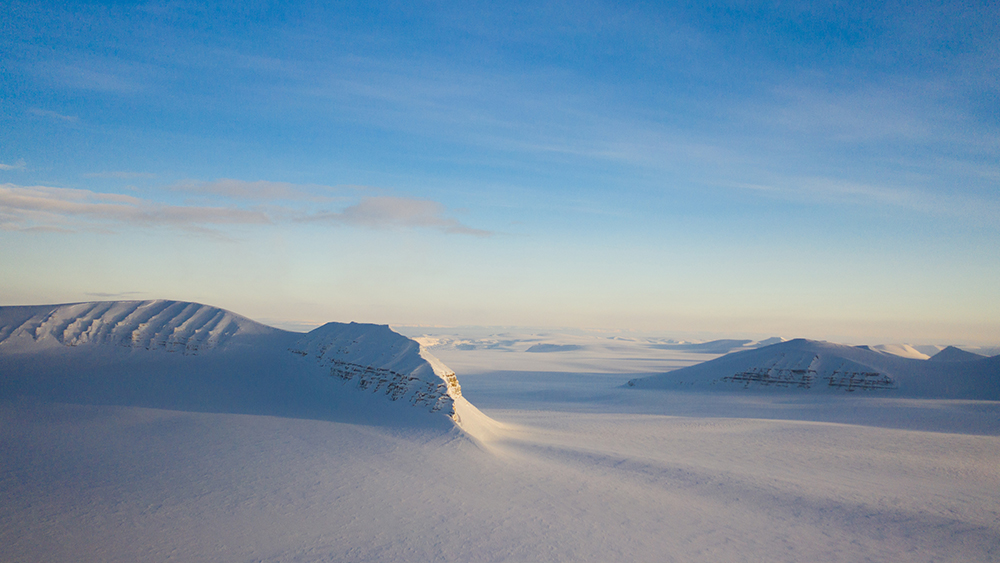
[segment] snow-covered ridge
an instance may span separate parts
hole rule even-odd
[[[443,411],[448,414],[454,414],[453,404],[462,394],[455,373],[423,349],[420,344],[393,331],[386,325],[351,323],[328,323],[306,334],[289,349],[293,353],[315,360],[319,365],[329,369],[330,376],[352,382],[360,389],[387,395],[393,401],[401,400],[417,406],[427,406],[432,412]]]
[[[19,349],[58,345],[75,346],[91,344],[108,344],[150,350],[158,349],[192,355],[224,344],[237,334],[261,334],[282,332],[231,312],[218,308],[195,303],[164,300],[144,301],[117,301],[0,308],[0,349]]]
[[[327,375],[343,383],[345,390],[366,392],[449,416],[458,423],[462,411],[467,419],[477,418],[475,408],[461,398],[461,389],[455,373],[415,342],[382,325],[351,323],[329,323],[303,335],[273,328],[220,308],[195,303],[165,300],[92,302],[56,305],[0,307],[0,358],[22,356],[27,363],[56,351],[98,367],[111,367],[103,350],[128,348],[130,368],[143,375],[137,381],[179,389],[186,385],[197,387],[206,381],[232,376],[234,386],[241,386],[246,373],[259,372],[254,385],[283,385],[290,381],[325,380]],[[170,357],[197,356],[221,358],[225,365],[214,363],[211,371],[195,377],[201,365],[193,357],[182,362],[184,374],[158,379],[168,358],[162,353],[171,351]],[[256,370],[261,363],[272,366],[265,370]]]
[[[1000,400],[1000,357],[974,359],[969,361],[939,362],[907,358],[861,346],[852,346],[798,339],[757,349],[733,353],[711,361],[659,375],[631,380],[627,386],[639,388],[678,389],[712,389],[725,391],[754,390],[788,390],[796,392],[838,392],[871,394],[882,396]]]

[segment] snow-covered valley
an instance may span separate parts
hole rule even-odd
[[[231,313],[202,305],[171,302],[119,302],[0,310],[0,561],[992,561],[1000,555],[1000,402],[972,397],[942,398],[922,386],[922,394],[794,393],[784,388],[710,385],[677,386],[626,386],[627,381],[662,381],[657,371],[734,360],[721,349],[748,343],[722,342],[701,349],[568,338],[493,344],[420,339],[424,347],[381,326],[331,323],[304,335],[273,329]],[[890,372],[905,390],[909,372]],[[741,354],[766,354],[768,342]],[[880,369],[899,369],[894,355]]]

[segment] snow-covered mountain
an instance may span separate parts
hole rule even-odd
[[[313,359],[320,365],[329,369],[329,376],[356,383],[356,387],[376,393],[382,392],[394,401],[402,399],[411,404],[427,406],[433,411],[453,412],[452,404],[461,394],[461,388],[454,372],[412,340],[390,330],[389,326],[352,323],[328,323],[313,330],[295,342],[290,351],[305,358]]]
[[[106,344],[145,349],[159,349],[193,355],[226,343],[233,336],[251,334],[258,335],[277,334],[285,331],[266,326],[239,315],[215,307],[194,303],[163,300],[147,301],[123,301],[93,302],[58,305],[0,307],[0,351],[36,351],[49,347],[64,345]]]
[[[786,390],[790,392],[863,393],[886,397],[904,397],[1000,400],[1000,357],[957,362],[931,361],[908,358],[862,346],[856,347],[801,339],[797,339],[761,348],[737,352],[706,362],[667,373],[628,381],[627,386],[641,389],[728,390]]]
[[[462,418],[478,420],[483,416],[462,398],[456,374],[412,340],[390,330],[386,325],[329,323],[304,335],[273,328],[220,308],[189,302],[157,300],[98,302],[22,307],[0,307],[0,396],[38,396],[73,402],[74,397],[112,404],[125,403],[168,408],[267,413],[280,406],[283,413],[322,418],[324,409],[344,413],[369,411],[367,395],[380,402],[414,406],[423,411],[442,414],[461,424]]]

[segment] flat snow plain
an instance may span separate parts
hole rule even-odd
[[[266,389],[249,400],[169,397],[171,408],[151,408],[148,394],[109,402],[107,393],[18,393],[7,390],[0,403],[0,561],[713,561],[995,561],[1000,559],[1000,404],[986,401],[948,401],[642,390],[621,388],[631,378],[718,357],[579,335],[547,335],[539,349],[526,337],[510,337],[504,347],[457,346],[441,340],[429,350],[458,374],[463,396],[498,423],[479,427],[474,437],[454,427],[448,418],[350,389],[337,402],[339,413],[324,415],[311,382]],[[175,355],[161,374],[183,371],[187,359]],[[76,372],[71,366],[57,376],[71,382]],[[297,407],[294,391],[312,389]],[[227,377],[211,387],[223,396]],[[205,366],[226,366],[218,356]]]

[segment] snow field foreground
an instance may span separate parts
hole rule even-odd
[[[13,561],[702,561],[992,561],[998,552],[1000,442],[996,436],[950,434],[812,422],[539,411],[490,411],[512,428],[508,434],[485,445],[436,428],[374,426],[295,418],[85,405],[7,403],[0,408],[4,455],[0,461],[0,560]]]

